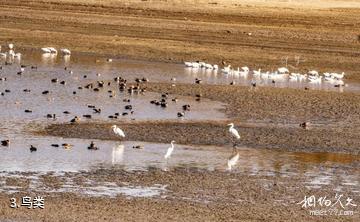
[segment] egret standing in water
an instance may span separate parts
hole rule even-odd
[[[174,145],[175,141],[173,141],[175,140],[171,141],[171,147],[168,148],[166,153],[164,157],[166,159],[170,158],[171,155],[174,149]]]
[[[125,133],[120,128],[115,125],[113,125],[112,128],[113,132],[118,136],[123,137],[125,137]]]
[[[230,157],[227,162],[227,166],[228,166],[227,170],[231,171],[232,167],[235,166],[239,159],[240,154],[238,153],[240,152],[237,152],[232,155]]]

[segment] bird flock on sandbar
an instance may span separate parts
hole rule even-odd
[[[313,84],[320,84],[326,82],[335,86],[333,87],[342,87],[347,86],[343,81],[345,74],[344,72],[340,73],[332,72],[325,72],[321,75],[317,70],[311,70],[306,73],[290,72],[287,67],[281,67],[274,71],[267,71],[265,72],[260,69],[254,70],[250,70],[250,68],[246,66],[241,67],[237,67],[237,69],[232,68],[230,64],[225,66],[219,70],[219,66],[215,64],[210,64],[205,62],[199,61],[194,62],[184,62],[185,67],[194,70],[208,70],[216,72],[220,72],[225,75],[228,75],[240,77],[245,77],[252,76],[252,86],[258,80],[265,80],[269,79],[274,83],[278,80],[288,80],[292,82],[307,82]]]
[[[135,83],[128,83],[128,81],[120,76],[116,76],[112,81],[105,81],[101,80],[83,85],[78,86],[77,90],[90,90],[96,93],[109,86],[114,85],[118,88],[120,93],[126,92],[129,94],[143,94],[146,92],[146,88],[143,84],[149,81],[148,79],[144,77],[135,79]],[[233,146],[234,148],[234,153],[228,160],[227,166],[229,170],[235,165],[239,158],[239,152],[236,152],[237,141],[240,141],[240,136],[233,123],[230,123],[229,133],[236,141]],[[92,113],[83,114],[82,117],[78,116],[73,116],[69,121],[70,124],[77,124],[81,122],[82,118],[87,119],[91,119],[93,114],[99,114],[102,112],[101,107],[96,106],[91,104],[87,104],[87,108],[91,109]],[[11,43],[7,45],[8,51],[6,52],[1,52],[0,57],[6,58],[5,65],[12,65],[12,62],[7,62],[17,58],[21,62],[21,53],[14,51],[15,46]],[[169,99],[172,103],[176,103],[180,100],[176,97],[172,97],[167,93],[162,93],[159,100],[151,100],[149,103],[165,108],[169,105]],[[110,119],[117,119],[121,116],[132,115],[134,112],[134,108],[129,98],[124,98],[122,101],[129,104],[124,106],[125,111],[123,113],[117,112],[107,117]],[[114,136],[124,139],[126,136],[124,131],[116,125],[112,125],[109,129]],[[164,158],[167,162],[173,154],[175,147],[175,142],[173,139],[170,143],[170,147],[164,153]],[[191,108],[189,104],[184,104],[181,106],[182,110],[177,113],[177,117],[184,118],[186,113],[190,112]],[[45,47],[40,49],[43,54],[57,55],[58,51],[55,47]],[[26,69],[37,69],[37,66],[33,65],[29,67],[26,65],[21,65],[20,69],[17,73],[20,77]],[[59,84],[65,87],[67,81],[56,78],[53,78],[48,81],[53,84]],[[67,143],[60,144],[51,144],[52,147],[61,147],[65,149],[71,149],[74,145]],[[11,143],[10,139],[0,140],[1,147],[9,147]],[[51,120],[57,119],[59,114],[49,113],[44,117]],[[87,149],[92,150],[98,150],[99,148],[92,140]],[[63,48],[59,51],[65,56],[69,56],[72,52],[68,49]],[[109,98],[113,98],[116,97],[116,91],[108,89]],[[206,68],[217,70],[219,66],[204,64]],[[29,148],[31,153],[39,150],[32,143]],[[51,90],[49,89],[41,92],[42,95],[51,95]],[[11,90],[5,88],[5,92],[1,92],[1,96],[6,96],[7,93],[11,93]],[[61,113],[66,116],[71,115],[71,111],[65,110]],[[32,108],[28,108],[23,111],[29,114],[33,113]],[[200,101],[202,96],[200,93],[195,96],[196,101]],[[133,149],[143,149],[143,145],[134,145]],[[195,84],[201,84],[203,80],[196,78],[195,80]],[[29,88],[21,90],[25,93],[29,93],[33,91]],[[73,74],[73,71],[65,67],[64,70],[68,71],[68,74]],[[175,87],[176,79],[172,77],[171,81]],[[7,78],[1,78],[0,81],[7,81]],[[76,89],[71,94],[77,94]],[[107,59],[106,62],[111,62],[111,59]],[[84,75],[83,78],[86,79],[88,75]],[[98,78],[102,74],[97,74]],[[199,67],[203,65],[202,63]]]

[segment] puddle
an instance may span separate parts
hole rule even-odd
[[[95,170],[101,168],[116,169],[128,171],[144,171],[155,168],[165,171],[169,171],[176,167],[205,170],[229,172],[228,166],[228,161],[232,154],[232,148],[211,146],[204,146],[176,145],[170,159],[165,160],[164,155],[170,145],[153,143],[128,141],[122,142],[94,140],[95,144],[101,149],[92,152],[86,148],[92,140],[78,139],[63,139],[55,137],[41,137],[43,138],[16,140],[10,147],[0,149],[0,168],[4,173],[19,172],[38,172],[43,173],[54,172],[60,175],[65,172],[75,172]],[[310,153],[302,153],[282,152],[267,150],[260,150],[243,147],[238,149],[238,159],[232,167],[230,172],[255,176],[280,177],[290,178],[303,176],[305,185],[310,189],[318,189],[339,180],[339,187],[351,187],[355,192],[360,190],[359,182],[360,175],[347,173],[346,168],[338,167],[353,163],[359,163],[360,157],[346,154]],[[71,149],[67,149],[51,147],[51,143],[64,143],[69,143],[73,145]],[[28,143],[36,146],[39,151],[31,153],[23,144]],[[144,149],[134,149],[133,145],[142,145]],[[101,193],[101,186],[95,191]],[[93,192],[89,188],[86,192]]]

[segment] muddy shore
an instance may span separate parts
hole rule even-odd
[[[185,144],[194,144],[232,146],[234,141],[228,135],[228,122],[234,122],[242,137],[239,145],[248,146],[256,148],[265,148],[289,151],[316,152],[330,152],[349,153],[358,155],[360,151],[360,127],[359,123],[360,117],[360,95],[355,93],[348,93],[326,92],[315,90],[282,89],[262,87],[253,88],[241,86],[221,86],[189,84],[177,84],[173,86],[169,83],[148,83],[143,85],[147,90],[162,93],[168,93],[172,97],[179,95],[191,96],[196,100],[195,94],[202,94],[203,98],[207,98],[225,103],[225,111],[229,118],[229,121],[206,121],[202,122],[182,120],[166,121],[123,121],[119,120],[108,123],[82,121],[80,124],[54,124],[39,130],[32,130],[38,134],[73,138],[118,140],[110,130],[112,124],[118,124],[127,134],[126,140],[156,142],[167,143],[175,138],[178,143]],[[310,122],[309,128],[304,129],[298,125],[303,122]]]
[[[180,221],[261,221],[270,219],[276,221],[334,221],[356,221],[359,217],[359,213],[352,216],[311,216],[307,209],[302,209],[300,204],[296,204],[302,201],[305,195],[312,195],[319,196],[326,195],[330,198],[335,194],[333,185],[325,186],[321,189],[309,191],[304,184],[304,179],[301,174],[291,180],[285,177],[259,176],[251,176],[235,173],[226,173],[218,171],[204,173],[204,171],[178,168],[170,171],[161,171],[154,169],[147,172],[127,172],[115,170],[98,170],[86,173],[66,174],[65,178],[72,178],[80,186],[84,186],[83,181],[87,179],[93,179],[97,181],[112,182],[120,184],[125,181],[130,184],[142,185],[161,184],[167,184],[166,191],[162,196],[150,198],[129,198],[120,195],[115,198],[97,197],[87,197],[80,194],[63,193],[53,194],[39,192],[35,195],[43,195],[45,199],[45,210],[34,209],[30,210],[23,207],[13,209],[9,207],[9,199],[13,197],[20,198],[25,195],[31,196],[36,194],[26,192],[27,183],[18,179],[12,180],[10,184],[21,186],[25,191],[13,195],[0,194],[0,215],[2,220],[11,219],[22,221],[167,221],[171,220]],[[41,177],[46,187],[59,187],[63,183],[64,178],[48,174]],[[343,190],[342,195],[352,197],[357,204],[360,196],[353,195],[349,190]],[[341,166],[337,169],[341,171]]]

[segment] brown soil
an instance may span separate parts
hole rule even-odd
[[[186,8],[181,2],[153,1],[102,1],[98,0],[88,1],[34,1],[30,0],[22,1],[17,0],[11,1],[1,0],[0,22],[1,42],[14,42],[18,47],[37,48],[46,46],[65,47],[75,51],[96,53],[111,56],[177,62],[188,60],[204,60],[208,62],[221,64],[223,60],[236,66],[245,65],[255,68],[273,69],[283,65],[282,58],[288,57],[288,64],[295,70],[305,71],[309,69],[317,69],[321,71],[345,71],[350,79],[360,80],[360,62],[359,58],[360,44],[359,38],[360,32],[360,10],[357,2],[324,0],[316,1],[305,1],[304,6],[274,0],[264,4],[257,4],[247,1],[241,1],[237,4],[227,1],[187,1]],[[295,57],[300,57],[300,64],[296,66]]]

